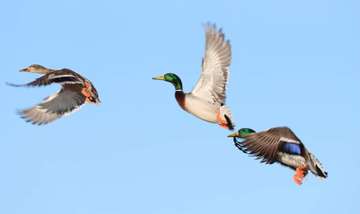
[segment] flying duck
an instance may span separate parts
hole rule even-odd
[[[175,87],[175,97],[177,102],[183,110],[205,121],[218,124],[222,127],[231,130],[235,129],[231,113],[229,109],[225,104],[226,96],[226,89],[229,73],[229,68],[231,61],[231,48],[229,40],[225,40],[224,33],[213,24],[205,24],[205,36],[206,40],[204,57],[202,61],[202,71],[199,79],[192,91],[188,93],[184,93],[181,79],[175,73],[168,73],[152,78],[155,80],[161,80],[169,82]]]
[[[45,86],[56,83],[61,85],[61,90],[55,94],[46,98],[40,103],[33,107],[19,111],[19,114],[28,122],[38,125],[43,125],[51,122],[77,109],[85,103],[90,103],[99,104],[100,100],[96,89],[91,82],[79,74],[69,69],[65,68],[57,70],[50,69],[37,64],[34,64],[20,70],[22,72],[37,73],[42,75],[42,76],[26,84],[16,84],[8,83],[8,85],[16,87],[34,87]]]
[[[272,164],[277,162],[296,171],[293,179],[296,184],[301,185],[305,176],[306,176],[309,170],[315,175],[321,178],[326,178],[328,174],[314,155],[310,152],[309,152],[301,141],[289,127],[276,127],[268,130],[256,133],[253,129],[245,128],[240,129],[227,137],[233,137],[235,146],[244,152],[255,156],[263,162],[267,164]],[[242,138],[244,141],[238,141],[238,138]]]

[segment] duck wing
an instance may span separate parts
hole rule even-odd
[[[63,116],[68,113],[72,112],[78,108],[85,103],[86,97],[81,93],[82,85],[78,84],[65,84],[59,92],[47,98],[42,102],[35,106],[31,108],[20,111],[19,113],[26,121],[34,124],[41,125],[46,124],[55,120]]]
[[[61,69],[63,70],[54,71],[44,75],[38,78],[31,82],[24,84],[19,84],[7,83],[8,85],[16,87],[34,87],[45,86],[49,85],[53,83],[57,83],[62,85],[69,84],[83,84],[82,77],[74,72],[68,69]]]
[[[213,103],[225,104],[226,94],[226,87],[228,79],[229,72],[229,68],[231,61],[231,48],[229,40],[225,40],[225,36],[221,29],[218,30],[215,25],[207,24],[205,26],[206,43],[205,48],[205,55],[202,62],[202,71],[199,79],[197,83],[191,93],[195,96],[199,97]]]
[[[245,136],[245,140],[241,142],[236,142],[235,145],[241,150],[247,153],[251,154],[255,156],[263,162],[268,163],[266,164],[271,164],[277,161],[277,154],[280,150],[288,153],[292,153],[293,151],[297,152],[297,148],[303,147],[300,140],[292,131],[292,130],[286,127],[275,127],[277,128],[272,128],[266,131],[256,133]],[[293,146],[283,146],[288,144]]]

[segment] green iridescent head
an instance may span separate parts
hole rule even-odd
[[[240,129],[236,132],[235,132],[227,136],[230,137],[234,137],[243,138],[247,136],[248,135],[255,133],[256,131],[252,129],[248,128],[242,128]]]
[[[182,89],[182,84],[181,80],[176,74],[172,73],[166,73],[166,74],[155,77],[151,78],[153,79],[156,80],[161,80],[169,82],[173,84],[176,90],[182,90],[183,88]]]

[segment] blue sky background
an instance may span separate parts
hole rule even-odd
[[[1,98],[0,175],[0,213],[13,214],[73,214],[118,213],[191,214],[208,213],[360,213],[359,200],[360,189],[359,156],[360,145],[357,138],[359,132],[360,24],[359,1],[332,1],[318,0],[288,1],[284,0],[264,1],[84,1],[14,1],[0,2],[0,33],[1,82],[26,83],[37,75],[18,73],[20,68],[36,63],[55,68],[67,67],[76,70],[91,80],[98,89],[103,103],[99,106],[86,105],[80,111],[46,126],[39,127],[26,123],[15,114],[16,109],[29,107],[58,90],[58,86],[27,89],[10,87],[0,83]],[[291,127],[328,170],[329,178],[323,182],[310,174],[300,188],[291,181],[294,172],[278,165],[266,166],[238,151],[226,136],[229,132],[215,125],[204,122],[182,111],[174,100],[174,88],[167,83],[152,81],[152,76],[168,72],[175,72],[182,78],[185,90],[191,90],[199,75],[204,46],[203,22],[215,22],[224,29],[227,38],[231,40],[233,56],[227,103],[232,109],[237,126],[259,130],[285,125]]]

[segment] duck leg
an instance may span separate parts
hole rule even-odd
[[[295,175],[293,177],[294,182],[298,185],[301,185],[305,176],[307,173],[307,167],[303,166],[299,166],[301,167],[297,167],[295,173]]]
[[[91,97],[90,88],[90,86],[86,81],[83,88],[81,91],[82,94],[86,97],[86,101],[90,101],[89,100],[88,98]]]

